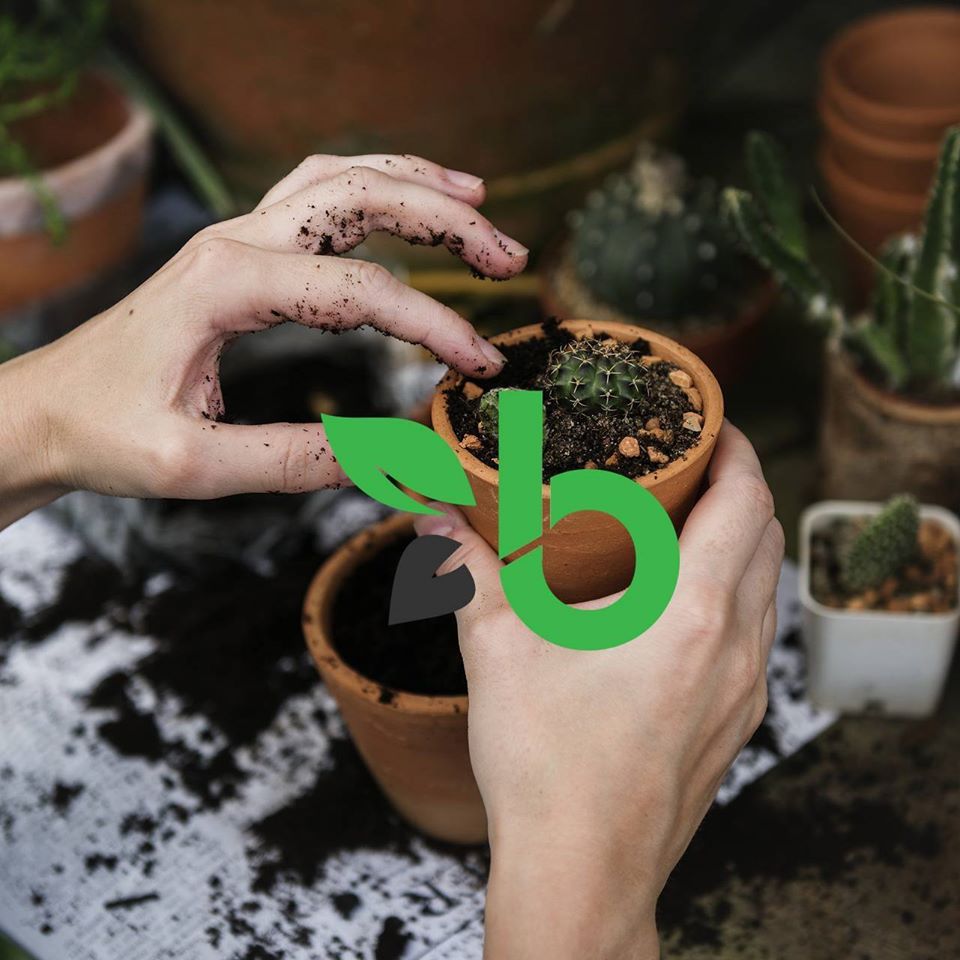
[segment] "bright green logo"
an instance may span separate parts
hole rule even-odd
[[[606,606],[588,609],[563,603],[550,590],[543,573],[543,548],[539,545],[504,566],[500,575],[506,598],[522,622],[545,640],[573,649],[605,649],[625,643],[645,631],[659,618],[672,597],[679,573],[679,552],[676,534],[668,514],[648,490],[624,476],[601,470],[572,470],[551,478],[549,523],[551,527],[570,514],[587,510],[607,513],[622,524],[632,539],[636,556],[633,576],[626,590]],[[408,421],[386,418],[349,418],[325,416],[323,420],[331,446],[345,472],[364,493],[390,506],[419,513],[434,513],[396,486],[400,483],[431,499],[455,504],[474,504],[473,494],[456,454],[430,428]],[[542,537],[542,396],[539,391],[504,390],[499,402],[499,553],[503,559]],[[465,603],[462,578],[434,577],[436,565],[417,580],[407,568],[403,575],[405,591],[423,589],[425,616],[437,615],[439,592],[457,587],[457,608]],[[404,597],[404,610],[417,609],[417,598]]]

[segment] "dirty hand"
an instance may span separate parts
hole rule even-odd
[[[400,283],[378,264],[311,255],[350,251],[372,231],[388,231],[415,243],[444,244],[480,274],[502,279],[515,275],[526,265],[527,249],[499,233],[475,208],[485,196],[482,180],[411,156],[314,157],[276,184],[253,212],[202,230],[155,275],[118,304],[54,343],[0,366],[0,527],[69,489],[83,488],[116,495],[209,498],[244,492],[311,490],[343,481],[319,424],[231,425],[215,421],[224,412],[217,367],[224,344],[240,334],[262,330],[287,320],[337,332],[369,324],[391,335],[423,345],[448,364],[472,377],[498,373],[504,358],[453,311]]]
[[[487,958],[539,958],[658,958],[654,911],[661,889],[707,810],[732,760],[760,723],[766,708],[766,662],[776,628],[775,594],[783,552],[783,537],[756,455],[741,431],[726,423],[709,471],[710,487],[688,518],[680,538],[680,575],[672,601],[657,624],[629,644],[603,651],[577,651],[551,645],[530,632],[509,609],[500,587],[498,558],[455,509],[444,506],[445,515],[417,518],[417,532],[449,536],[463,545],[440,569],[441,574],[465,563],[477,584],[475,598],[457,614],[470,698],[469,732],[472,763],[488,814],[492,860],[487,902]]]

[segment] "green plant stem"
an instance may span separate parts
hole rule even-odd
[[[178,165],[205,205],[219,218],[230,218],[239,212],[237,204],[230,190],[195,138],[156,85],[140,70],[113,48],[109,47],[104,50],[104,60],[130,94],[143,103],[153,116]]]

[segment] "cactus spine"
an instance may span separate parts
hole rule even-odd
[[[588,338],[573,341],[551,353],[544,379],[544,386],[559,403],[574,411],[611,413],[631,411],[644,395],[646,372],[636,351],[613,341]]]
[[[857,592],[878,586],[887,578],[896,574],[916,554],[919,525],[919,508],[915,499],[907,494],[891,498],[878,515],[871,519],[844,550],[839,558],[841,583],[849,592]]]
[[[943,139],[938,167],[929,198],[921,237],[906,236],[894,239],[884,251],[870,316],[856,319],[848,318],[823,276],[810,261],[803,230],[799,193],[786,177],[782,151],[767,135],[754,132],[746,140],[746,161],[753,192],[729,188],[724,191],[721,204],[723,214],[749,253],[798,298],[807,316],[867,364],[890,388],[934,396],[960,387],[960,344],[958,259],[960,255],[960,127],[952,127]]]

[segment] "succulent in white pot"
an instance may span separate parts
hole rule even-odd
[[[912,497],[900,495],[883,504],[854,501],[824,501],[807,508],[800,520],[800,598],[803,611],[803,631],[808,657],[808,691],[817,705],[850,713],[873,711],[898,716],[926,716],[935,710],[947,676],[960,624],[960,576],[957,569],[960,522],[952,512],[938,506],[919,506]]]

